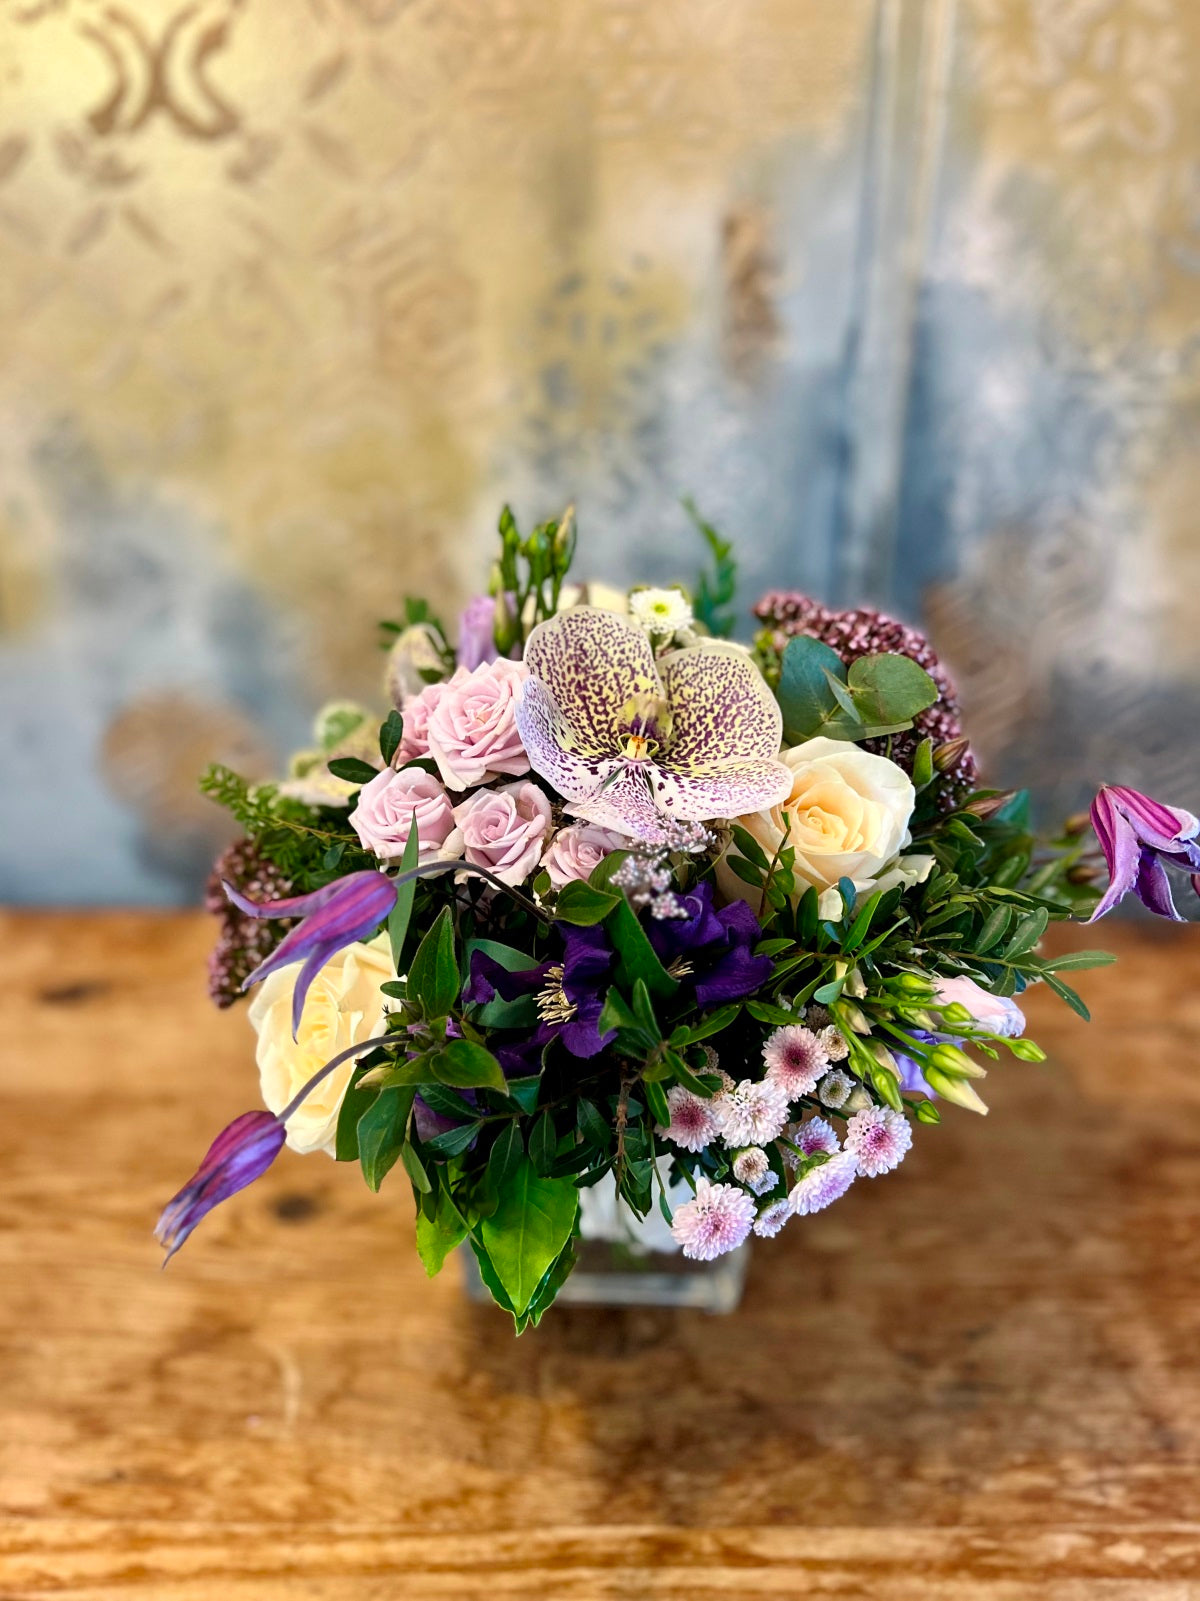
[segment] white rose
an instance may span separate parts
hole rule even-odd
[[[917,882],[928,873],[932,858],[895,859],[910,840],[908,828],[916,797],[910,777],[892,760],[867,752],[852,743],[818,737],[783,752],[781,759],[794,773],[790,795],[778,806],[737,819],[771,859],[784,840],[785,826],[790,821],[786,844],[795,851],[794,870],[799,894],[811,886],[821,893],[821,916],[836,916],[841,904],[836,887],[840,878],[850,879],[860,893],[899,882]],[[757,904],[759,892],[736,877],[725,860],[718,864],[718,879],[725,896]]]
[[[292,1036],[292,997],[301,964],[291,964],[272,973],[260,985],[249,1007],[249,1018],[259,1037],[256,1054],[264,1103],[272,1112],[279,1113],[308,1079],[336,1054],[382,1031],[385,999],[380,992],[380,984],[395,978],[388,939],[383,934],[369,944],[356,943],[342,950],[324,966],[308,990],[296,1040]],[[287,1123],[287,1144],[302,1154],[322,1149],[334,1155],[338,1114],[355,1065],[352,1059],[330,1074],[303,1103]]]

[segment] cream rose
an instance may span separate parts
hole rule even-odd
[[[381,935],[369,944],[355,944],[343,949],[324,966],[308,990],[296,1040],[292,1036],[292,997],[301,964],[292,964],[269,975],[259,987],[249,1008],[249,1020],[259,1036],[256,1055],[264,1104],[278,1114],[302,1086],[331,1057],[382,1030],[385,1003],[379,986],[395,977],[387,937]],[[301,1154],[323,1149],[333,1156],[339,1111],[355,1065],[349,1060],[319,1085],[287,1122],[287,1144]]]
[[[771,858],[782,843],[788,821],[787,845],[795,850],[794,870],[798,888],[815,887],[821,894],[821,915],[836,915],[841,900],[835,887],[842,877],[851,880],[859,891],[871,891],[883,883],[916,882],[930,870],[931,858],[895,860],[910,840],[908,828],[916,793],[908,775],[892,760],[866,752],[853,744],[821,737],[784,751],[781,759],[794,773],[790,794],[779,806],[737,819]],[[740,881],[724,859],[717,867],[719,884],[726,896],[757,903],[758,891]]]

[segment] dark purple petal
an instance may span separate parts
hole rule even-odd
[[[563,969],[564,973],[564,987],[569,993],[575,989],[595,989],[595,983],[608,974],[614,955],[610,942],[600,926],[579,927],[571,925],[558,925],[564,941]]]
[[[477,948],[472,953],[469,979],[462,998],[467,1004],[487,1004],[498,994],[504,1001],[512,1001],[538,992],[544,985],[550,963],[543,963],[528,969],[510,971],[485,952]]]
[[[156,1239],[167,1248],[166,1262],[180,1248],[200,1221],[217,1205],[261,1176],[272,1163],[285,1142],[286,1132],[283,1123],[270,1111],[260,1110],[242,1114],[223,1130],[213,1142],[195,1174],[164,1208],[155,1230]]]
[[[696,1004],[702,1008],[712,1007],[743,999],[757,989],[771,977],[774,965],[770,958],[753,955],[747,944],[743,943],[734,946],[695,981],[694,992]]]
[[[601,1034],[598,1025],[602,1007],[598,1000],[580,1010],[562,1026],[559,1035],[565,1048],[574,1056],[586,1059],[596,1056],[616,1038],[616,1029]]]
[[[1179,922],[1185,921],[1175,907],[1168,875],[1159,856],[1151,849],[1144,849],[1141,853],[1135,885],[1136,893],[1149,910],[1160,916]]]

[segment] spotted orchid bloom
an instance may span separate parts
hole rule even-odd
[[[700,840],[698,824],[770,808],[790,793],[791,774],[779,759],[782,730],[778,703],[746,653],[714,640],[669,653],[657,660],[646,632],[625,616],[581,606],[558,615],[533,629],[523,656],[530,675],[515,716],[532,767],[570,802],[571,813],[654,845]]]
[[[1110,884],[1089,921],[1094,922],[1111,910],[1132,890],[1152,913],[1177,921],[1184,921],[1175,906],[1166,866],[1177,867],[1190,875],[1193,888],[1200,894],[1200,820],[1185,810],[1168,806],[1126,786],[1103,786],[1095,798],[1089,814],[1109,871]]]

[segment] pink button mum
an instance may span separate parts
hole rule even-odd
[[[911,1146],[912,1138],[910,1125],[902,1114],[888,1107],[873,1106],[853,1115],[848,1122],[845,1140],[846,1150],[854,1155],[860,1174],[873,1177],[887,1172],[898,1166]]]
[[[660,1131],[666,1139],[683,1149],[693,1152],[704,1150],[716,1135],[717,1124],[709,1102],[680,1085],[675,1085],[666,1093],[671,1115],[670,1123]]]
[[[698,1181],[695,1197],[674,1210],[672,1233],[684,1256],[696,1260],[711,1260],[736,1248],[745,1241],[755,1220],[756,1208],[754,1200],[743,1190],[731,1185],[714,1184],[702,1176]]]
[[[812,1214],[822,1210],[844,1195],[857,1176],[858,1170],[856,1159],[852,1153],[844,1151],[834,1155],[825,1163],[813,1169],[797,1182],[790,1193],[789,1200],[793,1213],[799,1216]]]
[[[788,1120],[788,1103],[786,1094],[774,1083],[743,1080],[731,1088],[722,1092],[713,1099],[712,1107],[722,1139],[731,1147],[767,1144],[778,1137]]]
[[[767,1080],[775,1084],[792,1100],[812,1094],[819,1079],[830,1065],[829,1056],[817,1034],[800,1024],[779,1027],[767,1038],[763,1051]]]

